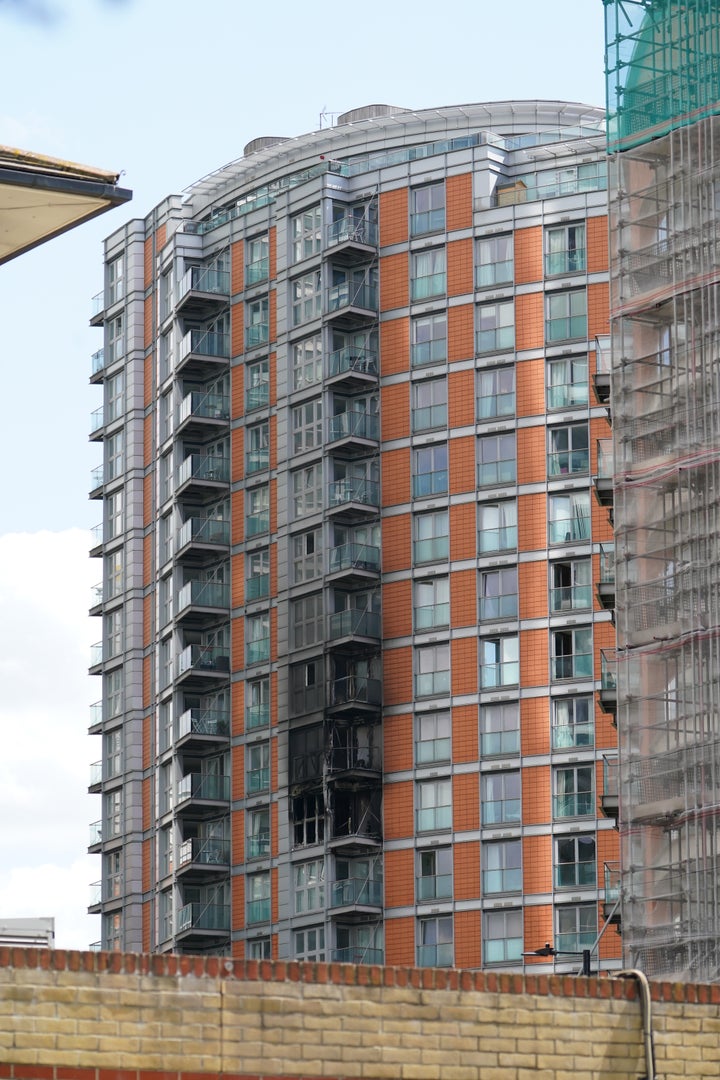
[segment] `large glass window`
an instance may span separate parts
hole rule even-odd
[[[270,680],[267,676],[245,681],[245,727],[250,730],[268,725],[270,720]]]
[[[478,549],[480,553],[485,554],[497,551],[513,550],[517,549],[517,504],[515,500],[508,500],[497,503],[480,503],[478,510],[479,529],[478,534]]]
[[[448,491],[448,449],[446,443],[438,443],[433,445],[416,449],[414,453],[413,496],[416,498],[444,493]]]
[[[589,427],[587,423],[562,426],[548,429],[548,456],[547,463],[548,477],[553,478],[570,474],[586,474],[589,470]]]
[[[595,887],[597,878],[595,837],[591,835],[559,837],[555,838],[555,888],[574,888]]]
[[[419,782],[416,786],[417,825],[418,832],[449,830],[452,826],[452,780],[448,779]]]
[[[581,952],[585,949],[591,949],[597,937],[598,929],[597,908],[595,904],[561,905],[556,910],[556,924],[555,947],[559,950],[566,952]]]
[[[446,694],[450,692],[450,651],[448,642],[443,644],[423,646],[416,649],[416,661],[415,692],[418,697]]]
[[[322,248],[322,226],[321,207],[317,205],[292,218],[291,225],[292,259],[294,263],[310,257],[320,252]]]
[[[245,619],[246,649],[246,663],[250,665],[265,662],[270,659],[270,617],[268,611],[254,615],[248,615]]]
[[[590,539],[591,523],[590,500],[589,492],[581,491],[567,495],[550,495],[548,508],[549,544],[572,543]]]
[[[322,792],[309,792],[292,799],[291,815],[292,833],[292,842],[295,847],[311,846],[323,842],[324,836],[325,811]]]
[[[121,654],[123,645],[123,609],[119,608],[105,615],[104,637],[104,654],[103,658],[106,660]]]
[[[516,443],[515,432],[505,434],[481,436],[478,440],[478,486],[493,486],[514,483],[516,479]]]
[[[119,256],[107,264],[108,306],[112,306],[124,297],[124,256]]]
[[[442,313],[414,318],[411,322],[411,362],[413,367],[436,363],[441,363],[447,361],[447,314]]]
[[[246,775],[246,782],[247,794],[251,796],[269,789],[270,779],[270,747],[267,741],[246,746],[246,758],[247,762]]]
[[[246,407],[248,411],[268,405],[269,401],[269,365],[267,357],[246,366]]]
[[[318,334],[293,344],[292,349],[293,389],[299,390],[322,381],[323,374],[322,367],[322,349],[321,336]]]
[[[569,224],[546,229],[545,236],[545,276],[550,276],[567,274],[585,270],[586,256],[585,224]]]
[[[425,765],[433,763],[449,761],[451,754],[451,718],[449,712],[418,713],[415,720],[416,732],[415,755],[415,762],[417,766]]]
[[[592,678],[593,671],[592,627],[570,628],[553,631],[551,635],[551,674],[553,680]]]
[[[547,409],[564,409],[587,405],[588,401],[588,365],[587,356],[547,360]]]
[[[292,325],[297,326],[309,321],[321,315],[322,309],[321,271],[319,269],[292,281],[291,286],[292,310]]]
[[[314,579],[322,574],[323,547],[322,542],[322,532],[319,528],[311,531],[293,536],[291,541],[292,547],[292,558],[293,582],[297,584]]]
[[[124,317],[122,313],[106,321],[106,330],[107,338],[105,359],[108,366],[121,358],[124,352]]]
[[[445,230],[445,185],[442,181],[437,183],[429,184],[422,187],[411,189],[410,196],[411,211],[410,218],[410,232],[412,236]]]
[[[313,659],[294,665],[290,667],[291,707],[293,715],[300,715],[322,707],[323,701],[323,665],[321,659]]]
[[[447,427],[447,380],[443,378],[414,382],[413,387],[413,398],[412,427],[414,432],[432,429],[443,428]]]
[[[318,512],[322,507],[322,467],[321,462],[291,473],[291,489],[294,519],[297,519]]]
[[[269,549],[264,548],[257,551],[253,551],[246,556],[246,567],[245,598],[248,603],[269,596],[269,574],[270,562]]]
[[[509,351],[514,349],[515,336],[514,317],[514,305],[512,300],[478,305],[477,310],[477,319],[476,350],[478,354]]]
[[[507,637],[485,638],[480,640],[480,681],[482,691],[502,686],[517,685],[519,681],[519,639],[516,635]]]
[[[518,579],[516,567],[510,567],[482,572],[480,576],[480,620],[494,620],[518,617]]]
[[[246,473],[252,473],[269,468],[269,425],[266,421],[247,428],[246,433],[247,442],[246,465]]]
[[[323,598],[321,593],[316,593],[291,602],[291,617],[293,632],[293,642],[295,648],[303,648],[323,640],[325,636],[324,630]]]
[[[522,962],[523,940],[523,915],[522,910],[510,910],[512,911],[488,912],[484,913],[483,956],[485,964],[518,963]]]
[[[265,344],[269,341],[269,300],[265,297],[246,304],[246,322],[245,339],[246,347],[250,349]]]
[[[312,962],[324,962],[326,958],[325,947],[325,931],[323,926],[294,931],[294,959]]]
[[[513,234],[504,235],[481,238],[476,241],[476,254],[475,283],[477,288],[485,288],[513,282]]]
[[[246,259],[245,282],[246,286],[251,286],[268,278],[269,274],[269,240],[267,234],[246,241]]]
[[[452,896],[452,883],[453,861],[451,847],[436,847],[420,850],[417,854],[417,866],[416,893],[418,902],[441,900]]]
[[[480,706],[480,737],[481,753],[482,757],[513,755],[520,752],[520,713],[518,701]]]
[[[271,921],[271,881],[269,871],[248,875],[246,879],[247,885],[247,920],[248,924]]]
[[[592,566],[590,558],[579,560],[559,560],[550,564],[550,608],[552,612],[569,611],[592,608]]]
[[[593,698],[589,696],[570,698],[552,698],[552,749],[565,749],[575,747],[591,747],[594,743],[594,715]]]
[[[447,510],[441,510],[415,515],[414,520],[414,563],[422,563],[448,560],[449,552],[449,515]]]
[[[415,632],[419,632],[441,626],[447,626],[449,622],[450,607],[449,602],[449,577],[434,577],[421,580],[415,580],[413,587],[414,617]]]
[[[443,967],[449,967],[453,965],[453,915],[448,915],[420,919],[418,923],[419,940],[418,949],[418,966]]]
[[[569,340],[587,337],[587,292],[583,289],[566,292],[550,293],[546,295],[546,342],[550,344],[564,340]]]
[[[417,301],[436,296],[444,296],[446,292],[446,253],[445,248],[435,248],[430,250],[412,253],[411,300]]]
[[[105,463],[104,482],[107,483],[121,476],[123,471],[124,439],[124,432],[121,430],[105,439]]]
[[[269,485],[264,485],[248,490],[246,494],[246,533],[249,538],[268,532],[269,528]]]
[[[294,905],[296,914],[302,914],[324,908],[325,901],[325,861],[321,858],[294,865],[293,869],[294,881]]]
[[[120,372],[106,380],[105,387],[105,410],[104,423],[109,424],[118,419],[124,414],[124,384],[125,380],[124,371]]]
[[[521,849],[521,840],[482,843],[482,891],[484,895],[500,893],[519,892],[522,888]]]
[[[322,422],[322,398],[316,398],[295,407],[291,410],[292,426],[293,452],[296,454],[322,446],[323,441]]]
[[[520,770],[504,772],[484,773],[481,777],[481,813],[483,826],[520,823],[521,817],[521,779]]]
[[[553,815],[555,819],[573,818],[594,815],[594,766],[590,765],[561,767],[554,770],[553,780],[554,784]]]
[[[478,420],[484,420],[504,416],[512,416],[515,412],[515,367],[511,366],[484,370],[478,373],[478,391],[477,410]]]

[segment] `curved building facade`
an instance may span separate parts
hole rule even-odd
[[[606,475],[608,271],[604,113],[575,103],[523,101],[416,111],[377,105],[340,116],[335,126],[293,139],[258,138],[239,159],[119,230],[106,241],[105,287],[94,320],[106,335],[91,376],[105,394],[93,428],[105,455],[91,492],[104,508],[93,554],[104,559],[104,583],[94,610],[104,622],[94,668],[104,687],[92,720],[104,748],[93,785],[103,802],[90,847],[102,856],[102,876],[92,909],[102,914],[102,947],[402,964],[515,967],[550,940],[571,967],[584,948],[603,969],[618,962],[615,926],[597,940],[616,893],[614,688],[602,654],[614,646],[612,532]]]

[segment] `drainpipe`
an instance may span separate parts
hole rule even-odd
[[[646,975],[638,969],[627,969],[611,973],[613,977],[634,979],[638,983],[642,1011],[643,1039],[645,1053],[646,1071],[645,1080],[656,1080],[654,1047],[652,1027],[650,986]]]

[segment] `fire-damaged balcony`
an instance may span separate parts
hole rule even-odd
[[[366,610],[359,608],[347,608],[329,615],[328,636],[328,647],[335,648],[348,646],[377,648],[381,635],[381,621],[379,612]]]
[[[332,715],[338,715],[344,713],[375,713],[380,709],[382,702],[382,685],[381,680],[360,675],[349,674],[337,677],[329,683],[326,710]]]
[[[595,493],[599,503],[609,509],[611,522],[614,501],[613,482],[614,471],[612,439],[598,439],[597,444],[597,471],[593,478]]]
[[[617,821],[619,810],[618,777],[619,766],[617,757],[611,758],[603,755],[603,791],[601,797],[601,806],[603,814],[607,817]]]
[[[369,791],[352,787],[334,789],[331,798],[331,834],[329,840],[330,847],[339,852],[347,854],[365,852],[379,848],[382,843],[381,802],[381,794],[379,790]]]
[[[327,768],[326,777],[328,783],[346,784],[350,783],[365,784],[376,784],[382,777],[382,736],[380,727],[372,724],[359,725],[351,723],[333,724],[330,732],[326,763]]]
[[[615,602],[615,553],[614,546],[606,544],[600,544],[600,555],[599,559],[600,569],[600,575],[596,587],[598,600],[604,609],[614,612]]]

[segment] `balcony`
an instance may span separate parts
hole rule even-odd
[[[611,381],[611,340],[609,335],[595,338],[596,370],[593,380],[597,399],[602,404],[610,403]]]
[[[613,546],[600,544],[600,578],[596,587],[597,597],[602,607],[606,610],[614,611],[615,601],[615,551]]]
[[[336,793],[332,835],[330,839],[330,846],[335,850],[343,850],[349,856],[356,854],[361,855],[371,849],[377,850],[382,843],[382,829],[379,813],[368,805],[363,798],[356,798],[354,791],[349,797],[340,788]],[[378,794],[378,811],[379,809],[379,792]]]
[[[177,549],[176,558],[192,555],[200,557],[209,555],[217,556],[220,549],[229,548],[231,535],[230,521],[211,518],[190,518],[182,524],[177,535]]]
[[[614,472],[612,439],[598,439],[597,444],[597,472],[593,478],[595,493],[599,503],[603,506],[610,508],[611,512],[610,516],[612,521],[613,493],[613,480]]]
[[[328,441],[349,451],[364,452],[375,447],[379,439],[379,415],[350,409],[330,417],[328,429]]]
[[[176,482],[178,494],[207,495],[212,495],[228,487],[230,480],[230,463],[227,457],[210,455],[190,454],[181,464],[178,469]]]
[[[91,470],[91,474],[89,498],[94,499],[102,498],[104,481],[104,466],[100,465]]]
[[[178,873],[183,873],[187,876],[205,876],[212,873],[227,874],[230,864],[230,844],[228,840],[212,838],[194,837],[183,842],[180,846],[178,852]]]
[[[179,655],[177,669],[177,678],[187,683],[200,683],[214,685],[228,680],[230,668],[230,659],[228,647],[207,646],[199,644],[193,644],[186,647]]]
[[[102,438],[104,423],[104,409],[102,406],[91,413],[90,422],[90,441],[97,441]]]
[[[231,783],[229,775],[207,773],[191,773],[181,778],[177,786],[176,805],[178,813],[207,814],[213,814],[226,809],[230,799],[230,789]]]
[[[196,317],[209,316],[229,303],[230,295],[230,272],[210,266],[195,266],[189,268],[181,278],[177,292],[176,310],[186,315],[192,315]]]
[[[105,366],[105,355],[104,348],[100,348],[91,355],[91,368],[90,383],[101,383]]]
[[[98,701],[90,705],[90,715],[89,734],[99,734],[103,720],[103,701]]]
[[[102,666],[104,655],[103,642],[99,641],[91,645],[90,652],[90,657],[89,674],[99,674]]]
[[[176,373],[182,373],[187,376],[195,375],[205,379],[226,369],[230,352],[230,342],[229,335],[225,333],[200,329],[192,329],[181,339],[176,365]]]
[[[377,645],[381,636],[381,619],[379,613],[365,610],[351,608],[329,615],[328,635],[329,641],[332,645],[363,644]]]
[[[348,908],[355,908],[372,909],[381,908],[383,903],[383,881],[364,878],[350,878],[332,883],[330,893],[330,905],[331,909]]]
[[[90,326],[101,326],[103,322],[105,308],[104,297],[104,290],[92,296],[91,301]]]
[[[338,578],[349,579],[357,578],[362,580],[375,579],[380,571],[380,548],[362,543],[351,542],[330,549],[329,574]]]
[[[384,961],[384,949],[359,946],[349,946],[349,947],[334,949],[332,953],[332,959],[334,963],[373,965],[382,965]]]
[[[91,590],[89,614],[92,616],[101,614],[102,608],[104,589],[103,582],[100,582],[93,586]]]
[[[378,295],[376,286],[362,282],[346,281],[329,288],[327,296],[327,317],[336,325],[356,326],[376,321],[378,316]]]
[[[186,583],[178,592],[176,606],[177,620],[183,622],[194,621],[192,622],[215,621],[217,617],[228,613],[230,606],[230,587],[228,583],[214,581],[194,580]]]
[[[90,824],[89,829],[88,850],[92,853],[98,851],[102,843],[103,835],[102,820],[97,820]]]
[[[357,389],[363,387],[376,385],[378,376],[378,355],[376,350],[369,348],[349,345],[334,351],[329,354],[327,365],[327,375],[328,381],[338,388]]]
[[[200,751],[223,745],[228,739],[230,735],[230,715],[228,709],[212,709],[192,708],[184,711],[177,720],[175,736],[177,743],[188,749],[195,748]]]
[[[90,557],[99,557],[102,553],[104,525],[100,522],[91,528],[91,545],[89,553]]]
[[[603,755],[603,792],[601,798],[601,806],[603,814],[607,817],[617,821],[619,810],[618,777],[619,763],[617,758],[610,758]]]
[[[329,693],[328,710],[334,714],[358,711],[376,713],[381,706],[382,700],[382,685],[380,680],[361,676],[349,675],[332,681],[329,686]]]
[[[328,774],[328,781],[348,780],[354,776],[357,780],[379,779],[382,771],[382,754],[380,746],[366,745],[364,746],[336,746],[331,749],[327,760]]]
[[[599,694],[599,699],[601,707],[604,711],[615,716],[617,711],[617,678],[616,674],[617,660],[617,655],[614,650],[601,650],[601,688]]]
[[[619,903],[621,895],[621,877],[620,864],[617,860],[604,863],[604,885],[605,897],[603,905],[603,919],[614,925],[619,926],[621,922],[621,913]]]
[[[378,243],[378,228],[376,222],[348,214],[339,218],[326,228],[326,248],[330,250],[333,260],[344,265],[352,265],[369,259],[375,254]]]
[[[353,518],[363,517],[369,514],[376,515],[379,509],[379,484],[375,481],[359,478],[347,477],[330,483],[328,494],[329,499],[328,510],[338,516]]]
[[[187,941],[196,940],[206,946],[212,942],[228,938],[230,933],[230,909],[228,905],[222,905],[199,903],[192,903],[184,906],[179,910],[177,920],[177,937]]]
[[[88,789],[90,793],[98,793],[101,788],[103,768],[102,767],[102,761],[98,761],[90,764],[90,772],[89,785]]]
[[[225,395],[203,391],[193,391],[184,397],[178,409],[177,433],[183,433],[188,437],[203,438],[227,429],[230,417],[229,398]]]

